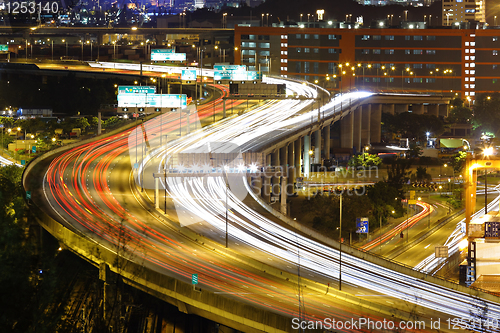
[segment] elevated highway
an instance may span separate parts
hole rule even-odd
[[[312,106],[310,100],[274,101],[181,138],[173,137],[179,123],[167,114],[146,123],[147,131],[156,135],[158,144],[146,152],[138,128],[119,133],[111,133],[108,137],[55,151],[28,166],[23,177],[25,189],[33,191],[33,201],[39,209],[40,223],[67,246],[96,264],[105,264],[126,278],[127,282],[144,289],[178,306],[181,311],[196,313],[244,331],[293,331],[293,318],[313,321],[328,318],[347,320],[354,318],[388,319],[397,321],[418,319],[430,325],[431,320],[441,319],[442,324],[454,316],[476,320],[480,318],[500,319],[499,299],[491,295],[444,281],[342,245],[342,256],[339,244],[303,227],[275,210],[257,195],[259,186],[251,186],[253,180],[244,173],[229,178],[219,175],[212,177],[167,178],[165,207],[155,208],[153,204],[154,188],[153,172],[162,173],[164,167],[176,163],[175,154],[213,142],[231,143],[243,148],[242,153],[258,149],[264,161],[270,160],[265,150],[275,142],[265,133],[297,124],[292,132],[311,125],[302,120],[317,116],[318,110],[303,112]],[[361,105],[360,96],[351,95],[351,102],[341,108],[339,98],[324,108],[325,119],[346,116],[355,112],[350,106]],[[199,273],[201,291],[194,290],[188,285],[192,273]],[[262,139],[268,143],[251,149],[248,143]],[[214,151],[223,162],[227,150]],[[225,227],[228,232],[228,248],[224,247]],[[141,167],[132,169],[136,155]],[[315,95],[313,90],[307,89],[302,93]],[[242,159],[231,159],[237,167]],[[239,192],[243,189],[247,191],[242,199]],[[442,331],[453,331],[443,324]]]

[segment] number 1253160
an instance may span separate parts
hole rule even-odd
[[[25,1],[18,2],[19,1],[7,2],[3,5],[8,14],[54,14],[58,12],[59,8],[59,4],[54,1],[45,2]]]

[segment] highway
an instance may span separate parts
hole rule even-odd
[[[210,169],[217,168],[227,176],[204,177],[168,178],[167,187],[170,205],[168,212],[176,212],[161,219],[148,211],[132,188],[134,181],[130,182],[136,155],[140,166],[133,171],[134,180],[146,188],[143,194],[152,197],[152,172],[162,172],[165,165],[173,165],[177,154],[206,146],[211,154],[227,154],[227,150],[211,151],[209,143],[217,142],[250,150],[304,125],[317,115],[317,110],[302,112],[311,101],[286,100],[268,102],[238,117],[232,117],[213,125],[180,137],[174,137],[180,128],[178,114],[165,114],[147,122],[144,135],[141,126],[123,133],[72,149],[53,160],[46,173],[43,189],[45,201],[38,203],[50,207],[51,214],[66,225],[126,256],[173,277],[189,282],[192,273],[199,273],[202,287],[275,312],[308,320],[334,317],[338,319],[358,318],[363,316],[378,319],[393,315],[400,319],[420,318],[427,321],[438,318],[443,322],[452,317],[477,319],[478,311],[484,311],[487,318],[500,319],[500,307],[493,302],[485,301],[407,276],[346,254],[342,255],[342,293],[334,291],[332,287],[339,283],[340,252],[286,228],[249,207],[258,201],[247,183],[245,173],[253,166],[245,165],[240,170],[219,165],[209,165]],[[236,253],[291,273],[300,272],[300,281],[309,281],[306,285],[315,285],[316,289],[297,288],[297,281],[288,281],[270,274],[264,274],[247,262],[234,260]],[[176,221],[214,240],[203,245],[184,236]],[[228,206],[229,234],[229,248],[224,255],[214,253],[210,247],[223,242],[225,231],[226,201]],[[338,98],[321,110],[326,114],[338,112],[340,102]],[[297,84],[295,93],[315,96],[316,90]],[[344,104],[347,98],[354,102],[369,95],[357,93],[342,96]],[[199,118],[210,116],[211,106],[198,111]],[[144,141],[146,137],[155,138],[150,146]],[[162,139],[169,140],[167,145],[159,144]],[[265,134],[275,132],[274,138]],[[226,177],[231,189],[226,188]]]

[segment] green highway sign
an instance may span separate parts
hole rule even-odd
[[[36,153],[36,146],[32,146],[32,153]]]
[[[31,199],[31,191],[26,191],[26,199]]]
[[[121,94],[132,94],[136,93],[149,94],[155,94],[156,92],[156,87],[154,86],[119,86],[118,89],[118,93]]]
[[[26,161],[25,160],[21,160],[21,165],[25,165],[26,163]]]
[[[192,284],[194,285],[198,284],[198,274],[192,274]]]
[[[4,44],[0,44],[0,53],[7,53],[8,51],[8,45]]]

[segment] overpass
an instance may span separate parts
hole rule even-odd
[[[291,317],[275,310],[263,310],[262,306],[250,305],[240,300],[234,302],[234,295],[227,293],[220,294],[215,291],[213,286],[202,287],[202,291],[190,288],[185,275],[172,274],[178,278],[165,278],[163,274],[141,262],[141,253],[135,253],[119,256],[109,243],[101,240],[92,233],[80,230],[74,226],[68,225],[67,220],[50,209],[48,204],[39,201],[36,205],[42,205],[43,209],[49,209],[50,215],[41,211],[38,216],[42,225],[58,239],[74,251],[98,265],[108,264],[112,270],[124,276],[130,284],[138,286],[178,306],[181,311],[197,313],[232,327],[247,331],[291,331]],[[318,296],[308,294],[308,298],[319,300],[313,304],[318,305],[322,302],[332,303],[345,302],[348,309],[353,308],[364,314],[403,319],[408,318],[408,311],[402,307],[389,305],[352,295],[348,286],[341,291],[329,290],[325,279],[304,277],[288,271],[285,266],[266,261],[264,257],[253,259],[248,256],[249,252],[233,250],[234,242],[228,250],[209,237],[189,229],[177,226],[170,232],[182,236],[182,240],[201,253],[213,253],[213,259],[221,257],[225,264],[237,262],[245,267],[246,271],[256,273],[259,277],[272,279],[272,284],[279,283],[280,290],[293,290],[298,285],[300,289],[310,291]],[[392,272],[404,273],[406,284],[416,289],[429,288],[437,288],[433,293],[441,295],[441,289],[455,292],[448,295],[450,306],[458,306],[453,299],[463,299],[465,304],[470,304],[471,293],[478,300],[478,309],[483,309],[493,317],[497,317],[495,304],[500,300],[496,297],[473,289],[465,288],[427,275],[368,254],[344,246],[343,251],[347,261],[345,274],[350,275],[349,270],[371,263]],[[77,149],[76,145],[51,152],[44,159],[36,160],[27,167],[23,176],[25,190],[41,189],[40,179],[44,172],[37,174],[45,160],[54,158],[65,149]],[[297,229],[303,234],[313,237],[328,245],[332,252],[330,260],[338,263],[338,252],[339,244],[303,227],[270,208],[265,202],[260,202],[271,213]],[[174,225],[170,219],[154,208],[140,192],[134,179],[129,179],[133,194],[146,209],[148,215]],[[108,138],[92,146],[89,150],[94,152],[121,136],[111,132]],[[46,188],[56,189],[63,185],[56,178],[55,183],[51,183]],[[349,115],[357,104],[345,110],[342,105],[342,115]],[[127,260],[127,265],[115,265],[117,257],[121,260]],[[197,259],[190,253],[186,253],[184,258]],[[329,313],[326,307],[322,307],[318,313]],[[265,302],[272,302],[270,297],[263,295]],[[122,172],[130,175],[130,166]],[[332,116],[339,111],[335,105]],[[270,137],[264,141],[274,144]],[[98,192],[92,192],[94,201]],[[304,118],[309,118],[311,114],[305,113]],[[118,193],[113,192],[113,197],[118,197]],[[130,201],[127,209],[132,210]],[[227,120],[236,120],[238,116]],[[106,191],[103,195],[112,195]],[[329,267],[333,272],[337,268]],[[328,296],[323,296],[326,289]],[[107,172],[103,172],[106,179]],[[261,200],[255,197],[256,202]]]

